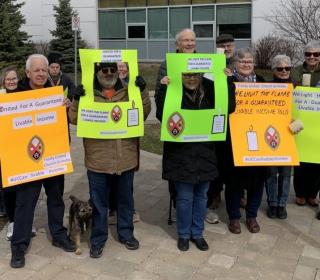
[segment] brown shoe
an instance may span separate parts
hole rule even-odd
[[[230,220],[228,227],[228,228],[230,232],[235,234],[239,234],[241,233],[241,229],[239,220],[237,219],[233,219],[235,220]]]
[[[319,202],[317,198],[308,198],[307,201],[308,204],[313,207],[317,207],[319,204]]]
[[[257,222],[256,218],[247,218],[246,221],[246,225],[249,231],[249,232],[254,233],[258,233],[260,231],[260,227],[258,223]]]
[[[297,205],[300,206],[304,206],[306,203],[306,199],[303,197],[296,197],[296,201],[295,199]]]

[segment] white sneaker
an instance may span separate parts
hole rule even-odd
[[[9,222],[7,229],[6,240],[10,241],[12,237],[13,233],[13,230],[14,224],[12,221],[10,224]]]
[[[140,220],[140,216],[138,212],[134,211],[133,216],[133,223],[139,222]]]
[[[208,209],[207,214],[205,219],[207,223],[212,224],[218,224],[219,222],[219,216],[210,209]]]
[[[37,231],[34,225],[32,225],[32,232],[31,236],[34,237],[37,235]]]

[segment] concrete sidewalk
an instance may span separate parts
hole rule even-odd
[[[139,280],[162,279],[186,280],[229,279],[245,280],[250,279],[268,280],[277,279],[287,279],[320,280],[320,237],[320,222],[314,218],[316,210],[309,207],[299,207],[294,204],[292,193],[289,200],[287,220],[270,220],[265,215],[266,205],[265,201],[260,210],[258,219],[261,226],[261,232],[257,234],[249,233],[241,220],[242,233],[238,235],[231,234],[227,229],[227,219],[224,203],[218,212],[222,221],[216,225],[206,225],[205,235],[210,247],[210,251],[204,252],[197,250],[192,243],[188,252],[180,252],[176,246],[175,224],[168,226],[167,222],[169,199],[167,183],[161,179],[161,157],[147,152],[141,152],[141,170],[135,174],[135,206],[141,217],[141,221],[135,224],[135,234],[141,245],[140,249],[136,251],[129,251],[116,240],[116,226],[110,226],[109,237],[103,256],[99,259],[90,259],[87,240],[85,236],[82,244],[83,252],[80,256],[66,252],[52,246],[48,235],[46,206],[45,195],[42,195],[37,206],[35,224],[38,229],[38,236],[33,239],[26,258],[26,266],[22,269],[13,269],[9,268],[10,256],[10,243],[5,240],[5,227],[0,233],[0,279],[10,280],[33,279],[44,280],[48,279],[71,280],[93,279],[100,280],[135,279]],[[75,173],[66,176],[65,200],[66,204],[65,222],[67,226],[69,204],[70,205],[69,195],[73,194],[83,199],[88,199],[88,185],[83,160],[82,141],[74,136],[76,130],[72,126],[72,156],[75,167]]]

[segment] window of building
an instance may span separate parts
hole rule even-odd
[[[125,12],[123,11],[99,11],[98,19],[99,21],[99,38],[102,39],[125,39],[126,37],[125,20]]]
[[[229,34],[233,34],[234,37],[240,39],[250,39],[251,37],[251,24],[227,24],[223,25],[219,25],[219,34],[223,34],[224,33]]]
[[[227,33],[233,34],[234,38],[251,38],[251,5],[229,5],[227,6],[217,6],[217,26],[218,34]]]
[[[168,4],[168,0],[147,0],[148,7],[149,6],[167,6]]]
[[[196,38],[213,38],[214,36],[214,24],[212,23],[194,23],[193,25],[193,29],[196,35]]]
[[[113,1],[107,0],[99,0],[99,8],[106,8],[121,7],[125,7],[126,5],[126,0],[111,0]]]
[[[195,21],[214,21],[215,19],[215,7],[213,6],[199,6],[197,7],[193,7],[192,12],[192,20]]]
[[[147,5],[147,1],[145,0],[131,0],[127,1],[127,6],[130,7],[143,7]]]
[[[161,8],[157,9],[148,9],[148,29],[149,39],[161,39],[168,38],[168,15],[167,8]]]
[[[130,23],[145,23],[146,21],[146,10],[144,9],[133,9],[135,10],[128,9],[127,12],[127,22]]]
[[[169,4],[172,5],[187,5],[185,4],[189,5],[192,4],[192,1],[190,0],[169,0]]]
[[[170,8],[169,13],[170,11],[170,38],[174,38],[176,33],[185,28],[190,28],[190,8],[188,7],[184,7],[182,8]]]
[[[216,3],[216,0],[192,0],[192,4],[209,4]]]
[[[145,25],[128,25],[128,38],[131,39],[145,39]]]

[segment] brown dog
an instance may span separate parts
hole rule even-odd
[[[76,251],[75,253],[79,255],[82,253],[80,246],[80,239],[81,233],[87,231],[89,232],[91,225],[92,212],[92,208],[89,202],[79,200],[79,199],[72,195],[70,195],[70,199],[72,200],[72,203],[69,210],[69,231],[70,237],[75,243],[76,247]]]

